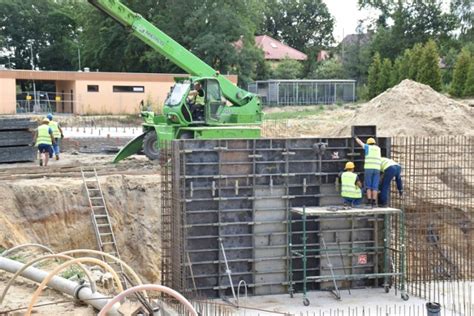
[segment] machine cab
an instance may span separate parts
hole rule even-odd
[[[177,79],[176,83],[171,89],[165,102],[164,114],[171,123],[183,125],[211,125],[219,120],[219,111],[224,107],[226,103],[222,96],[221,90],[218,80],[211,78],[202,78],[191,80],[187,78],[183,80]]]

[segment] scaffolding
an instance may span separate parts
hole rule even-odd
[[[312,105],[325,104],[341,104],[356,101],[356,80],[350,80],[335,79],[327,80],[307,80],[268,80],[256,81],[248,84],[248,91],[259,95],[264,106],[270,106]]]

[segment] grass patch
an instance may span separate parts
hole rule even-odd
[[[70,279],[72,277],[77,275],[78,277],[79,278],[83,278],[85,274],[83,270],[77,266],[70,266],[70,267],[62,272],[60,276],[66,279]]]
[[[319,115],[324,112],[324,107],[316,107],[318,108],[299,109],[284,111],[279,112],[265,113],[264,118],[264,120],[278,120],[291,119],[306,118],[304,117]]]

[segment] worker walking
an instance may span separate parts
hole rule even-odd
[[[52,129],[49,125],[50,122],[48,118],[43,118],[41,124],[38,128],[35,137],[36,141],[35,142],[35,147],[36,145],[40,154],[40,160],[39,162],[40,166],[47,166],[49,158],[52,158],[53,154],[53,149],[52,147],[55,142]],[[44,157],[44,162],[42,161]]]
[[[401,167],[398,163],[393,160],[388,158],[382,157],[381,160],[381,164],[380,171],[383,173],[379,200],[380,198],[380,205],[384,207],[388,205],[389,199],[390,186],[392,179],[395,179],[398,191],[400,196],[404,195],[403,194],[403,186],[401,178]]]
[[[49,125],[53,132],[53,134],[55,141],[53,145],[53,149],[55,156],[56,160],[59,160],[60,146],[60,140],[64,138],[64,135],[62,130],[58,122],[54,121],[53,120],[53,116],[50,112],[46,117],[50,120]]]
[[[367,194],[367,204],[373,207],[377,205],[377,196],[380,177],[381,155],[381,151],[380,147],[376,145],[375,139],[371,137],[367,139],[367,143],[365,144],[357,137],[355,137],[356,142],[362,147],[363,147],[365,152],[364,173],[364,184]]]
[[[355,166],[353,162],[347,162],[345,166],[345,171],[340,175],[341,189],[341,196],[344,202],[344,205],[353,206],[359,206],[362,199],[362,185],[356,173],[354,173]]]

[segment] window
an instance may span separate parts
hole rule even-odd
[[[144,86],[113,86],[113,92],[125,92],[140,93],[144,93],[145,91]]]
[[[87,85],[87,91],[90,92],[99,92],[99,86],[97,85]]]
[[[172,89],[172,91],[167,98],[165,102],[165,105],[170,106],[175,106],[180,104],[185,94],[187,94],[187,93],[189,89],[190,85],[189,81],[184,83],[176,83]]]

